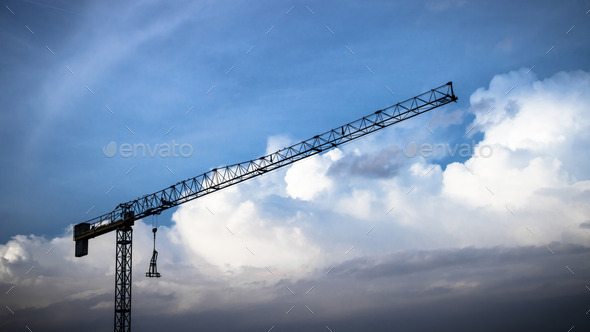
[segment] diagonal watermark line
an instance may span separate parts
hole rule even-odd
[[[33,270],[35,266],[34,265],[25,273],[25,277],[26,276]]]
[[[525,74],[526,77],[535,66],[533,65]]]
[[[433,165],[426,174],[427,175],[437,166],[435,165]]]
[[[394,208],[394,206],[392,206],[392,208],[384,215],[388,215]]]
[[[547,245],[545,247],[553,254],[551,255],[555,255],[555,254]]]
[[[510,210],[506,204],[505,207],[512,215],[516,215],[513,213],[514,212]]]
[[[244,247],[254,256],[255,256],[253,252],[246,246]]]
[[[474,172],[468,167],[467,166],[466,164],[463,164],[466,169],[473,175],[475,176]]]
[[[269,331],[273,330],[274,327],[276,327],[274,325],[266,332],[271,332]]]
[[[316,14],[307,6],[306,7],[309,11],[310,12],[314,15]]]
[[[325,26],[328,31],[333,35],[335,35],[333,31],[327,26]]]
[[[527,227],[529,226],[525,226],[525,227],[534,237],[534,233]]]
[[[568,332],[572,331],[575,326],[572,326],[568,331]]]
[[[565,34],[566,35],[570,33],[568,32],[572,32],[571,31],[575,26],[574,24]]]
[[[227,227],[229,226],[225,226],[228,231],[234,236],[237,236]]]
[[[187,115],[193,110],[195,106],[193,106],[184,114]],[[232,68],[233,70],[233,67]]]
[[[573,275],[575,276],[574,272],[566,265],[565,267],[569,270],[572,274]]]
[[[227,75],[234,69],[235,65],[231,67],[225,74],[226,75]]]
[[[250,53],[250,51],[254,48],[254,44],[245,54],[246,55]]]
[[[294,305],[284,314],[287,315],[290,311],[291,313],[291,311],[295,306]]]
[[[28,327],[28,326],[24,326],[31,332],[33,331]]]
[[[27,26],[25,27],[34,35],[35,35],[33,31]]]
[[[355,247],[355,245],[353,245],[346,253],[347,256]]]
[[[326,325],[325,327],[331,332],[334,332]]]
[[[488,116],[486,115],[491,112],[495,107],[496,106],[492,106],[484,115],[484,116]]]
[[[105,194],[105,196],[109,194],[114,188],[116,186],[113,185]]]
[[[54,55],[56,54],[46,45],[45,45],[48,50]]]
[[[205,95],[207,95],[214,89],[215,85],[213,85],[206,93]],[[252,47],[248,52],[249,54],[250,50],[255,46],[252,46]]]
[[[325,276],[329,274],[332,270],[334,267],[333,265],[325,274]]]
[[[214,216],[215,216],[213,212],[206,206],[206,209]]]
[[[552,51],[552,48],[553,50],[555,46],[554,45],[544,54],[546,55]]]
[[[51,252],[55,246],[56,245],[52,245],[52,247],[44,254],[46,255],[50,253],[48,252]]]
[[[504,94],[506,95],[512,91],[514,89],[515,85],[511,85],[513,86]]]
[[[369,67],[365,65],[365,66],[369,72],[373,75],[375,75],[375,74]]]
[[[14,312],[7,306],[4,306],[11,312],[14,316]]]
[[[266,269],[274,276],[276,275],[271,271],[269,267],[267,265]]]
[[[105,106],[109,111],[109,112],[113,114],[111,115],[115,115],[115,113],[108,107],[110,106]]]
[[[132,171],[130,170],[133,170],[135,166],[133,164],[132,166],[125,174],[125,175],[130,174],[128,173]]]
[[[14,16],[14,12],[6,5],[5,6]]]
[[[432,135],[435,135],[433,131],[427,126],[429,125],[424,126],[429,130]]]
[[[306,305],[305,306],[315,317],[315,313]]]
[[[275,26],[273,26],[264,34],[267,35],[273,30]]]
[[[172,126],[165,134],[166,137],[172,130],[175,126],[173,124]]]
[[[14,285],[4,294],[7,295],[15,286]]]
[[[284,14],[286,15],[290,13],[291,11],[295,6],[294,5]]]
[[[74,72],[67,66],[65,66],[71,74],[75,76]]]
[[[306,295],[310,293],[315,287],[315,285],[314,285],[304,294]]]
[[[134,135],[134,132],[127,126],[129,125],[125,125],[125,126],[128,130],[128,131]]]
[[[373,230],[375,226],[372,226],[365,234],[364,236],[366,236]]]
[[[486,186],[485,188],[493,195],[495,194]]]
[[[95,93],[87,86],[89,85],[85,85],[89,92],[91,92],[94,96]]]
[[[413,185],[412,188],[403,196],[407,196],[415,187]]]
[[[94,205],[88,210],[87,211],[85,214],[86,216],[95,206]],[[108,195],[108,192],[107,193]]]
[[[346,47],[350,52],[351,54],[355,55],[355,54],[347,45]]]
[[[295,294],[286,284],[285,286],[294,296]]]
[[[387,85],[385,86],[389,92],[393,95],[395,95],[395,94]]]
[[[171,174],[175,175],[175,174],[166,164],[165,166],[169,171]]]

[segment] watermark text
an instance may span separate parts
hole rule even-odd
[[[117,144],[116,142],[112,141],[103,147],[103,153],[107,158],[112,158],[118,155],[124,158],[135,158],[139,157],[146,158],[152,158],[156,157],[165,158],[189,158],[193,153],[193,148],[191,144],[183,143],[185,144],[177,144],[174,140],[170,143],[164,143],[149,145],[151,144],[137,143],[133,144],[127,143]]]
[[[489,145],[484,144],[482,145],[473,141],[470,143],[463,143],[452,146],[446,143],[442,143],[434,144],[426,143],[418,145],[414,142],[410,142],[403,148],[403,154],[410,159],[417,156],[425,158],[440,158],[449,157],[453,158],[457,157],[466,158],[490,158],[493,154],[493,148]]]

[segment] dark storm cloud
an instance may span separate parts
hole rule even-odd
[[[586,229],[590,229],[590,220],[588,221],[583,222],[578,226],[581,228]]]
[[[314,280],[303,280],[288,287],[304,292],[315,286],[308,296],[316,314],[332,324],[331,329],[342,331],[379,331],[400,330],[429,331],[441,329],[448,331],[517,331],[522,330],[549,331],[564,328],[568,330],[573,324],[590,324],[586,318],[587,295],[584,280],[576,277],[566,268],[566,264],[579,276],[589,275],[590,269],[585,262],[590,252],[590,248],[577,245],[565,245],[554,242],[545,247],[495,248],[471,248],[428,251],[404,251],[382,258],[356,258],[336,266],[325,276],[326,271],[322,271],[321,277]]]
[[[470,247],[461,249],[449,249],[434,251],[406,251],[393,254],[387,257],[384,261],[376,262],[367,258],[360,258],[343,263],[339,266],[339,270],[343,275],[366,279],[385,277],[402,276],[415,273],[431,273],[435,270],[440,269],[462,268],[470,267],[485,268],[491,266],[514,264],[518,265],[531,264],[539,260],[546,260],[551,253],[547,248],[530,246],[516,249],[502,247],[488,248],[483,249]],[[572,254],[576,255],[590,253],[590,248],[577,245],[564,245],[557,242],[552,242],[547,246],[563,254]]]
[[[378,258],[359,257],[314,273],[310,277],[299,280],[282,280],[267,286],[252,285],[257,288],[247,292],[227,292],[223,285],[210,284],[220,288],[217,295],[234,297],[232,304],[221,307],[209,305],[218,301],[209,293],[200,303],[175,314],[166,310],[177,305],[176,295],[154,295],[140,291],[134,294],[133,327],[137,331],[186,330],[227,331],[267,331],[274,326],[273,331],[327,331],[326,325],[333,331],[430,331],[434,330],[459,331],[566,331],[574,325],[580,330],[590,327],[585,313],[588,309],[588,296],[584,276],[590,275],[590,268],[586,263],[590,247],[549,243],[553,255],[545,246],[510,248],[500,247],[479,249],[471,248],[428,251],[404,251]],[[102,294],[82,300],[68,300],[65,293],[63,301],[44,308],[15,310],[14,316],[8,311],[0,313],[2,331],[21,330],[25,324],[34,330],[53,331],[73,330],[96,331],[109,331],[112,327],[111,296]],[[248,303],[243,297],[266,297],[270,294],[269,300]],[[106,301],[110,306],[95,306]],[[575,277],[565,266],[575,272]]]
[[[353,154],[348,154],[333,164],[328,171],[328,174],[332,176],[340,176],[351,175],[375,178],[387,178],[392,177],[398,174],[400,167],[404,163],[405,158],[397,146],[391,146],[378,152],[357,155]]]

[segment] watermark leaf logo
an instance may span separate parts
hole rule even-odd
[[[418,152],[417,145],[415,142],[411,142],[407,144],[403,150],[403,154],[407,157],[409,158],[413,158],[417,153]]]
[[[116,142],[112,141],[111,141],[104,147],[103,148],[103,153],[106,157],[111,158],[115,156],[117,152],[117,147]]]

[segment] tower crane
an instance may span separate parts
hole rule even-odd
[[[93,238],[114,231],[116,232],[116,254],[114,331],[130,332],[131,322],[132,249],[132,227],[135,221],[152,215],[157,215],[166,210],[187,202],[291,164],[303,159],[333,148],[452,102],[456,102],[458,98],[454,94],[452,81],[424,93],[368,115],[349,123],[257,159],[213,169],[197,176],[177,183],[154,193],[145,195],[131,201],[119,204],[113,211],[74,226],[75,256],[79,258],[88,254],[88,241]],[[154,228],[154,249],[147,277],[161,277],[156,268],[157,252],[155,248],[155,239],[157,228]]]

